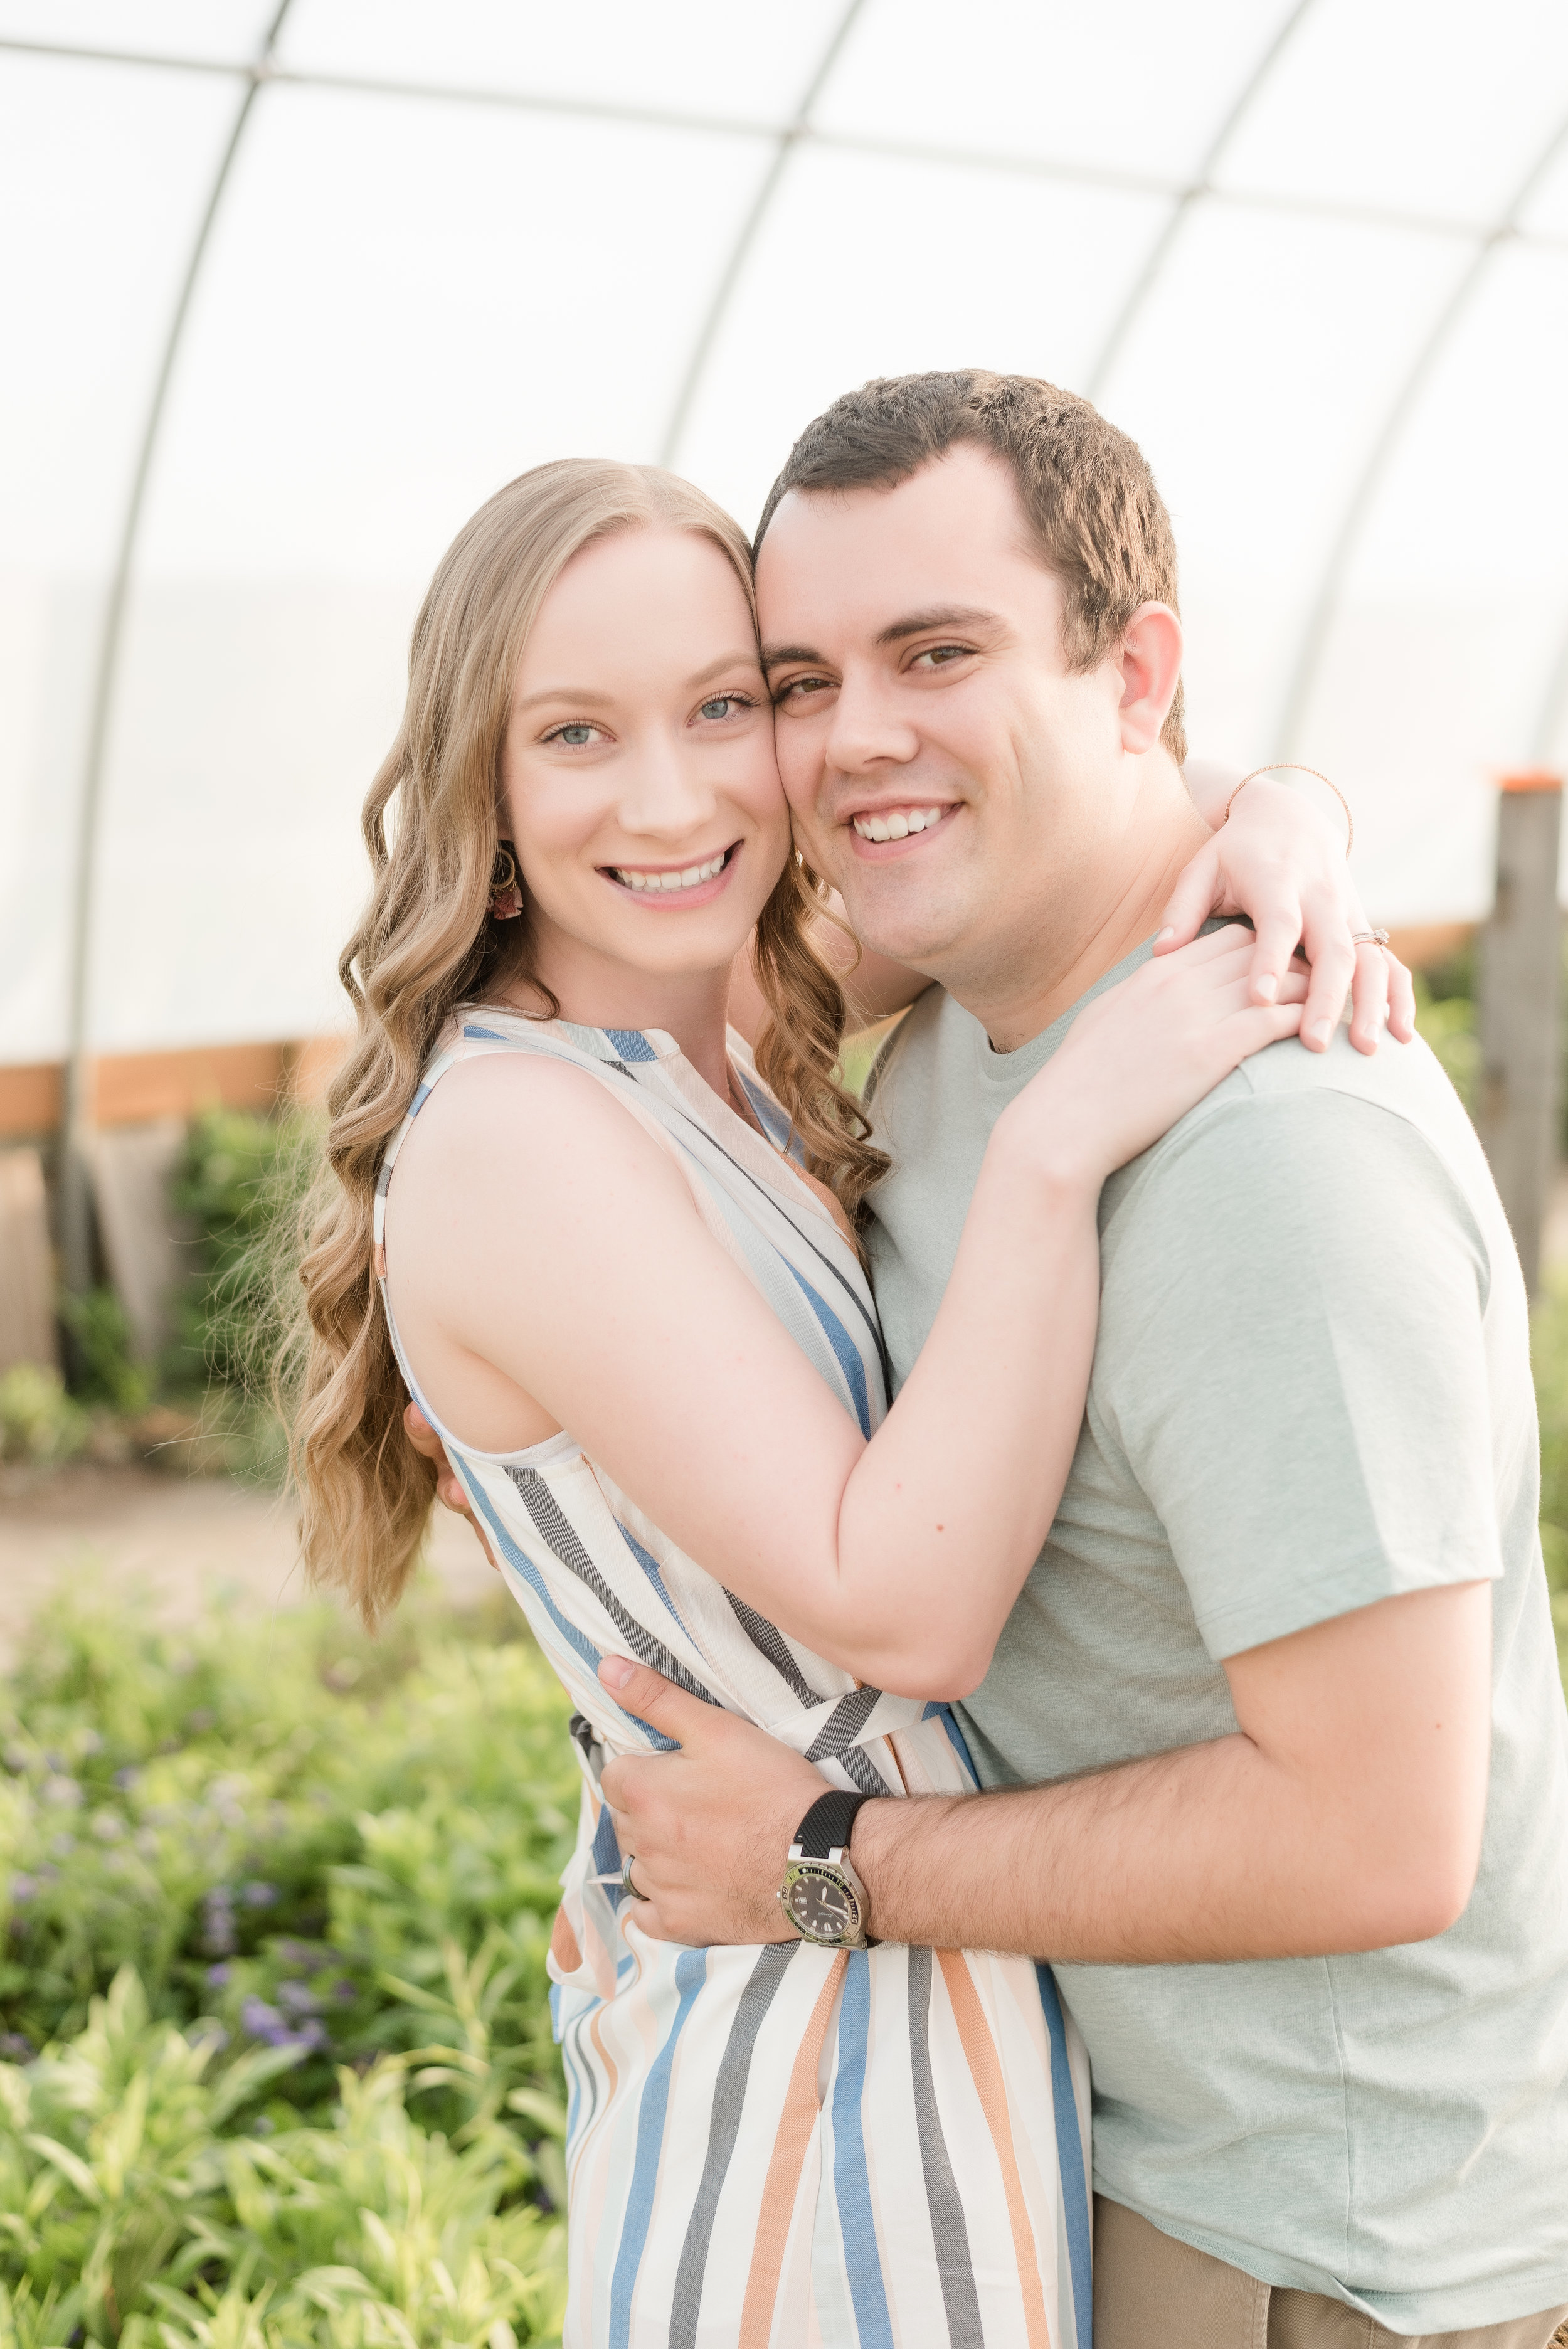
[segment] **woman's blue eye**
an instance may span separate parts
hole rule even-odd
[[[721,719],[728,715],[733,708],[746,706],[741,697],[734,695],[727,695],[708,700],[700,707],[699,715],[708,719]]]
[[[585,724],[572,724],[559,730],[556,739],[574,747],[583,745],[592,740],[594,730]]]

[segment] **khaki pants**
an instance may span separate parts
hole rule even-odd
[[[1094,2349],[1545,2349],[1568,2314],[1568,2306],[1500,2324],[1414,2337],[1396,2334],[1366,2315],[1330,2297],[1263,2284],[1229,2264],[1165,2235],[1140,2216],[1099,2195],[1095,2199],[1094,2278]]]

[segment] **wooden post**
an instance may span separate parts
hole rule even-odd
[[[1559,1009],[1562,988],[1562,925],[1557,889],[1563,781],[1557,774],[1533,771],[1503,777],[1500,804],[1495,910],[1480,934],[1480,1009],[1482,1071],[1479,1126],[1532,1296],[1538,1286],[1542,1231],[1557,1150],[1560,1085]]]

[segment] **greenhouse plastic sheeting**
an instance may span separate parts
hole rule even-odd
[[[794,433],[840,389],[870,375],[973,363],[1026,371],[1089,392],[1143,443],[1173,512],[1181,550],[1193,750],[1245,765],[1289,754],[1327,770],[1357,806],[1359,873],[1375,917],[1401,922],[1477,916],[1488,905],[1497,774],[1568,757],[1568,12],[1559,0],[1128,0],[1113,10],[1035,0],[792,0],[786,5],[602,0],[592,9],[509,0],[0,0],[0,1062],[57,1058],[68,1044],[75,916],[87,940],[82,1032],[97,1050],[305,1034],[339,1021],[334,961],[364,883],[356,808],[396,723],[409,621],[435,559],[473,506],[522,468],[565,452],[666,460],[751,522]],[[82,807],[97,808],[83,892]]]

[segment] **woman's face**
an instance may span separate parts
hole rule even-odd
[[[713,543],[691,531],[637,526],[593,542],[572,560],[552,589],[532,628],[514,688],[502,759],[506,824],[517,852],[532,930],[533,965],[542,980],[573,994],[609,965],[672,978],[726,968],[750,932],[789,854],[789,817],[775,762],[772,709],[759,668],[750,608],[731,564]]]

